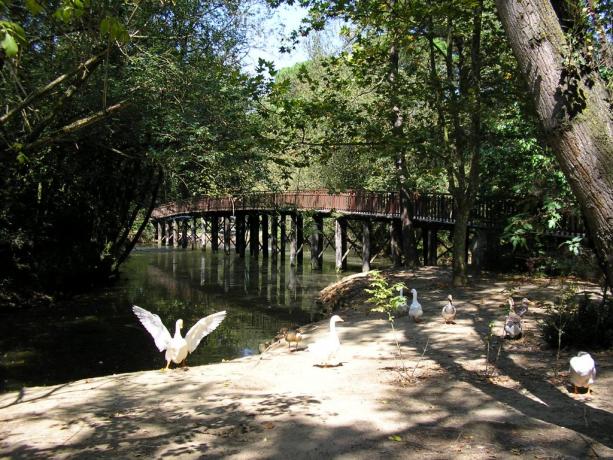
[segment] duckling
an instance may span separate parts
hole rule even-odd
[[[269,349],[272,343],[271,341],[266,341],[262,343],[259,343],[258,348],[258,349],[261,355],[262,354]]]
[[[522,335],[523,331],[523,325],[522,327],[521,317],[511,311],[505,320],[504,329],[504,338],[508,337],[512,339],[518,338]]]
[[[417,292],[415,288],[411,289],[413,298],[411,304],[409,308],[409,316],[416,322],[421,322],[421,316],[423,315],[423,311],[421,305],[417,299]]]
[[[294,343],[296,344],[296,350],[298,349],[298,345],[301,340],[302,342],[303,335],[299,332],[296,330],[289,331],[289,330],[286,332],[284,337],[288,344],[288,348],[292,349],[291,348],[291,344]]]
[[[452,295],[450,294],[447,299],[448,299],[448,303],[443,307],[442,311],[442,315],[444,320],[446,324],[450,323],[455,324],[456,309],[453,303]]]
[[[570,373],[569,378],[574,390],[574,393],[577,393],[577,387],[586,388],[588,393],[590,392],[590,385],[593,384],[596,374],[595,363],[591,355],[586,352],[580,351],[576,356],[570,359]]]

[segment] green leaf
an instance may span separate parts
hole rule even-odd
[[[107,36],[113,40],[117,40],[121,42],[125,42],[129,41],[129,34],[124,25],[115,18],[116,17],[108,16],[101,21],[99,28],[100,28],[100,35],[103,37]]]
[[[388,439],[397,442],[402,442],[403,440],[401,436],[397,435],[392,435],[388,437]]]
[[[43,11],[44,9],[38,2],[37,0],[25,0],[26,7],[32,14],[36,15]]]
[[[24,164],[28,161],[28,157],[22,152],[19,152],[16,158],[19,164]]]
[[[0,45],[5,51],[6,55],[9,57],[13,57],[17,55],[18,51],[18,47],[17,43],[11,34],[8,33],[8,31],[5,31],[5,36]]]

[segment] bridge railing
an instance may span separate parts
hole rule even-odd
[[[257,192],[235,196],[213,197],[208,196],[164,204],[156,208],[151,215],[154,220],[168,217],[202,213],[265,210],[273,211],[286,209],[309,210],[320,212],[335,212],[390,218],[400,217],[400,201],[398,192],[382,192],[350,191],[338,193],[330,193],[324,189],[298,192]],[[413,193],[410,198],[413,211],[412,219],[418,222],[452,225],[455,221],[453,197],[449,194],[429,193]],[[500,228],[504,226],[508,217],[517,213],[517,208],[510,200],[478,199],[469,215],[469,225],[473,227]],[[562,215],[560,224],[557,229],[546,233],[562,236],[571,236],[584,234],[585,230],[582,219],[575,213],[567,212]]]

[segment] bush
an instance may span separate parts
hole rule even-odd
[[[603,302],[602,299],[590,299],[586,292],[583,296],[576,296],[576,286],[571,285],[564,288],[560,299],[556,304],[548,308],[547,318],[540,325],[544,339],[551,345],[555,347],[564,347],[568,346],[590,348],[608,348],[613,346],[613,302],[610,298]]]

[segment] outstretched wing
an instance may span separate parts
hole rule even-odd
[[[190,328],[185,337],[185,339],[188,345],[188,349],[190,353],[194,351],[202,339],[207,335],[217,328],[226,316],[226,311],[222,311],[210,315],[199,320],[195,325]]]
[[[132,309],[135,314],[146,329],[152,336],[159,351],[163,351],[167,348],[171,341],[171,336],[168,330],[164,325],[159,316],[148,311],[140,307],[134,305]]]

